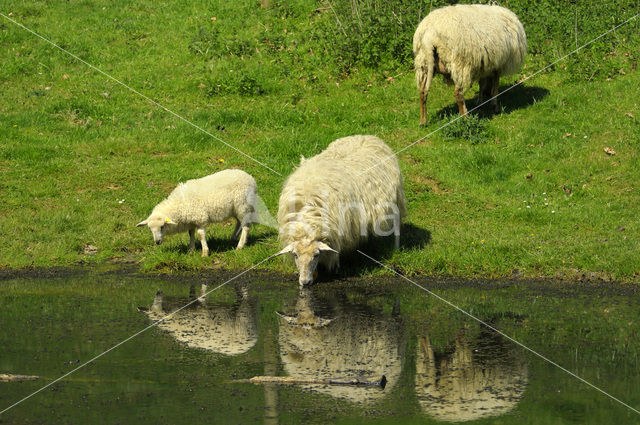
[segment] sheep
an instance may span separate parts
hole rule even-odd
[[[418,26],[413,39],[414,64],[416,81],[420,94],[420,125],[426,125],[426,100],[434,72],[443,74],[446,83],[454,85],[454,93],[461,115],[468,114],[464,99],[464,92],[477,80],[480,86],[478,103],[481,104],[484,96],[491,97],[495,113],[499,112],[497,98],[500,76],[512,74],[518,71],[524,61],[527,47],[526,36],[523,26],[514,13],[507,9],[496,5],[456,5],[439,8],[428,14]]]
[[[513,410],[522,398],[528,382],[528,369],[525,359],[502,339],[483,331],[473,341],[463,335],[457,337],[453,350],[446,350],[447,355],[441,356],[434,349],[426,332],[418,335],[415,377],[415,394],[422,410],[439,421],[454,422],[463,422],[501,415]]]
[[[258,340],[256,301],[249,296],[247,288],[243,286],[236,286],[236,302],[232,305],[208,304],[205,298],[207,287],[204,283],[196,303],[195,286],[191,285],[189,299],[181,298],[171,298],[167,299],[161,291],[156,292],[152,306],[148,309],[139,307],[153,322],[159,321],[157,327],[165,331],[175,339],[191,348],[203,349],[231,356],[245,353],[255,346]],[[190,302],[194,302],[185,308]]]
[[[161,244],[165,235],[188,231],[190,236],[189,250],[195,250],[195,230],[201,242],[203,258],[209,255],[209,250],[206,240],[205,227],[210,223],[223,221],[231,217],[236,219],[236,226],[232,236],[233,240],[242,230],[236,249],[242,249],[246,243],[251,223],[256,221],[255,216],[256,192],[257,186],[253,177],[242,170],[228,169],[202,178],[189,180],[185,183],[181,183],[172,191],[168,197],[157,205],[147,219],[137,224],[137,227],[148,226],[152,233],[156,244]]]
[[[379,138],[371,135],[356,135],[335,140],[323,152],[309,159],[302,158],[299,166],[286,180],[279,200],[278,219],[280,244],[285,247],[276,255],[293,254],[299,273],[299,283],[301,287],[314,281],[318,264],[331,271],[339,266],[339,255],[353,250],[372,233],[378,236],[394,234],[396,247],[399,248],[400,222],[405,215],[406,202],[400,169],[393,151]]]
[[[329,303],[315,299],[308,288],[302,288],[295,306],[295,315],[291,316],[280,315],[280,324],[278,332],[278,341],[281,364],[287,375],[302,378],[368,378],[385,375],[388,383],[384,391],[369,387],[353,387],[306,384],[302,388],[341,399],[364,404],[371,404],[380,400],[400,381],[406,344],[406,335],[398,316],[386,316],[374,310],[358,305],[358,314],[351,314],[346,308],[352,311],[353,307],[337,299],[337,308],[341,309],[333,319],[320,318],[316,313],[318,307],[322,307],[325,312],[335,310],[327,308]]]

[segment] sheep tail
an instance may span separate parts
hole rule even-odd
[[[424,69],[426,66],[426,81],[420,81],[420,84],[423,84],[423,86],[418,88],[425,93],[428,93],[433,79],[434,74],[435,62],[435,48],[432,46],[424,46],[428,48],[423,49],[426,53],[426,56],[422,66],[423,72],[424,75]]]
[[[421,92],[428,93],[433,79],[436,56],[435,48],[429,39],[422,34],[416,34],[414,41],[414,45],[416,80],[417,87]]]
[[[424,93],[428,93],[430,89],[430,85],[431,85],[434,73],[434,68],[433,59],[429,63],[427,71],[426,82],[424,83],[424,87],[423,91]],[[433,58],[433,51],[431,57]]]

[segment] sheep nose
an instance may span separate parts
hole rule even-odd
[[[162,242],[162,240],[159,240],[155,241],[156,246],[157,245],[160,245]]]
[[[301,287],[305,286],[310,285],[313,283],[313,279],[309,278],[301,278],[299,281],[299,283]]]

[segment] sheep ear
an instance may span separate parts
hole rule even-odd
[[[141,227],[146,226],[148,222],[147,220],[144,220],[142,221],[135,226],[137,227]]]
[[[170,219],[170,218],[165,218],[165,223],[170,224],[177,224]]]
[[[284,314],[277,311],[276,310],[276,314],[288,323],[291,324],[295,324],[296,322],[296,318],[292,316],[290,316],[284,315]]]
[[[318,249],[321,251],[330,251],[335,253],[338,254],[338,251],[335,250],[323,242],[318,242]]]
[[[274,255],[277,256],[293,252],[293,244],[289,244],[279,252],[276,254]]]

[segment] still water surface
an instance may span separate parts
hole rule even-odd
[[[161,322],[83,368],[0,415],[0,423],[19,423],[284,424],[317,423],[431,424],[463,422],[471,424],[640,424],[640,415],[404,281],[378,278],[320,283],[302,292],[292,278],[260,273],[244,276],[201,298],[232,275],[185,277],[165,276],[151,277],[124,270],[83,271],[43,276],[6,275],[0,279],[0,373],[41,376],[40,380],[0,383],[0,411],[8,407],[81,364],[164,317]],[[422,285],[635,408],[640,408],[639,338],[640,302],[637,289],[604,283],[575,285],[532,282],[422,281]],[[374,381],[384,374],[386,387],[329,385],[307,381],[334,378]],[[306,382],[286,385],[230,382],[257,376],[289,376]]]

